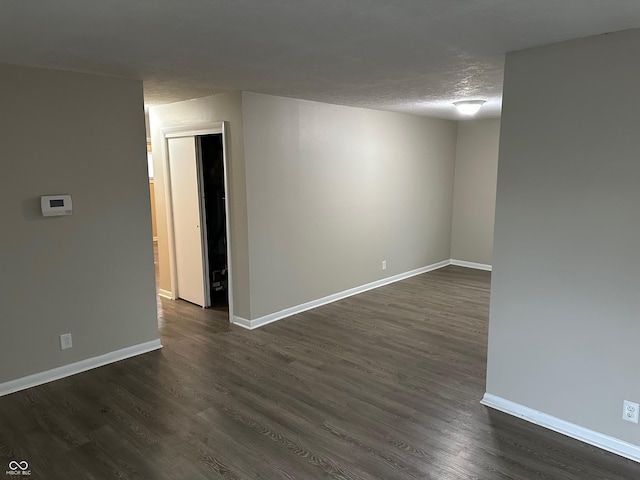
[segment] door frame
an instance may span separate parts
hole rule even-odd
[[[228,122],[224,121],[194,124],[163,128],[162,133],[163,138],[162,147],[162,166],[164,175],[165,203],[167,219],[167,224],[171,293],[171,298],[175,300],[178,296],[177,266],[175,245],[174,226],[174,220],[168,147],[168,142],[170,138],[190,137],[194,137],[213,134],[222,134],[223,162],[225,197],[225,213],[228,275],[227,283],[229,320],[232,324],[233,314],[233,286],[232,253],[232,222],[230,212],[230,205],[232,196],[229,179],[229,164],[227,152],[227,142]],[[201,192],[199,192],[201,225],[201,233],[203,237],[203,270],[205,274],[205,289],[206,287],[205,301],[210,303],[210,287],[207,240],[206,235],[205,209]],[[201,189],[203,172],[200,152],[196,151],[198,171],[198,184]]]

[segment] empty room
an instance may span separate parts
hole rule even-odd
[[[640,3],[627,1],[453,2],[446,0],[221,2],[116,1],[98,3],[3,0],[0,22],[0,119],[2,138],[0,196],[6,208],[0,239],[0,475],[49,479],[517,479],[624,480],[640,478],[639,352],[634,339],[640,335],[639,217]]]

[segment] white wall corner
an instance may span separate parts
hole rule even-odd
[[[567,436],[637,462],[640,462],[640,446],[588,429],[505,399],[486,392],[480,403],[486,406],[519,418]]]
[[[492,265],[466,261],[454,259],[451,259],[450,262],[451,265],[469,268],[487,271],[492,271]]]
[[[128,347],[77,362],[6,382],[0,384],[0,396],[6,395],[37,386],[109,364],[135,356],[162,348],[161,341],[159,339]]]

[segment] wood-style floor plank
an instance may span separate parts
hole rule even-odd
[[[0,398],[0,474],[10,460],[28,460],[34,479],[185,479],[292,480],[327,479],[372,480],[382,479],[485,480],[506,479],[623,480],[640,479],[640,465],[480,405],[484,393],[490,274],[457,267],[447,267],[330,304],[252,331],[229,325],[224,310],[204,310],[185,302],[159,299],[159,325],[164,349]]]

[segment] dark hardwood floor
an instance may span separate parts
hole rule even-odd
[[[455,267],[448,267],[312,310],[250,332],[228,324],[225,311],[203,310],[186,302],[159,300],[159,324],[164,349],[21,392],[0,398],[0,477],[11,460],[28,460],[33,479],[326,479],[513,479],[628,480],[640,478],[640,465],[480,405],[484,390],[490,273]]]

